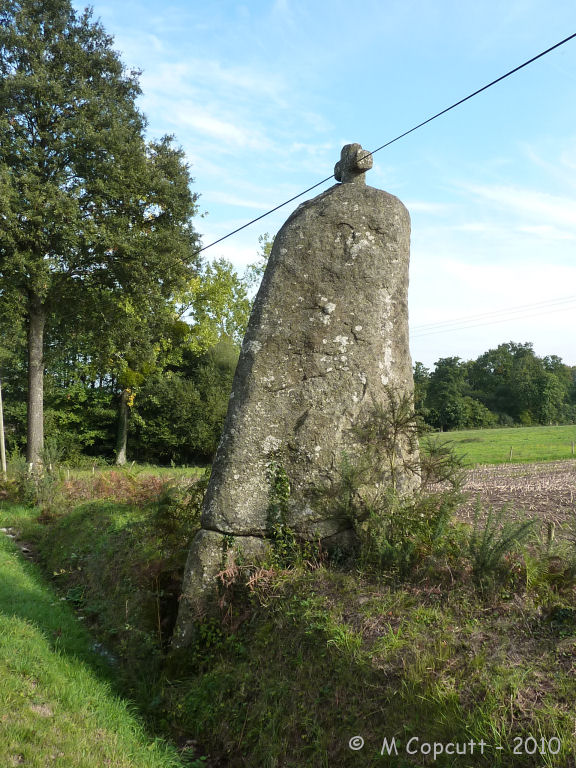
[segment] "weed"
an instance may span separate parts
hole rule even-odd
[[[166,539],[177,537],[181,539],[184,534],[190,539],[200,525],[200,518],[203,500],[209,480],[210,474],[208,469],[200,479],[182,482],[167,481],[161,488],[155,506],[155,511],[151,519],[151,523],[159,534]]]
[[[365,520],[356,524],[356,531],[360,541],[360,550],[359,561],[364,568],[395,572],[402,579],[407,577],[424,559],[445,548],[452,532],[450,523],[458,497],[449,492],[432,494],[420,493],[407,497],[400,497],[390,490],[381,505],[371,510]]]
[[[311,543],[300,538],[287,522],[288,505],[291,491],[289,479],[285,470],[277,458],[270,460],[267,469],[267,477],[269,484],[269,503],[267,513],[267,535],[272,544],[271,562],[268,564],[278,568],[285,568],[314,558],[314,549]]]
[[[509,571],[506,567],[506,560],[521,544],[527,540],[532,532],[534,524],[533,520],[517,521],[510,520],[506,507],[497,512],[491,507],[485,518],[484,522],[480,523],[481,509],[477,505],[474,523],[469,537],[468,548],[472,563],[472,571],[476,581],[480,585],[485,585],[492,581],[501,581]]]
[[[462,464],[449,445],[430,441],[421,465],[418,460],[417,439],[418,423],[409,398],[397,394],[392,388],[387,388],[387,403],[373,403],[363,424],[353,430],[360,444],[357,456],[343,455],[337,481],[329,488],[316,490],[316,498],[327,506],[331,517],[336,517],[354,528],[360,544],[358,557],[361,567],[379,571],[390,571],[405,579],[426,557],[447,549],[446,544],[453,539],[450,521],[461,498],[460,491],[463,478]],[[426,490],[436,483],[448,484],[448,490],[432,492]],[[420,480],[423,490],[417,491]]]
[[[436,438],[428,437],[421,443],[420,466],[422,485],[425,489],[437,483],[447,483],[455,491],[459,491],[463,484],[465,477],[464,463],[465,457],[459,456],[456,452],[454,442],[447,440],[440,440]]]
[[[420,464],[418,456],[418,419],[414,411],[412,398],[403,393],[399,393],[392,387],[386,387],[386,402],[374,401],[363,424],[356,426],[353,431],[361,446],[365,466],[372,482],[389,487],[394,491],[404,492],[415,485],[410,476],[417,476],[420,472]]]

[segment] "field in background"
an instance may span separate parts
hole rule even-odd
[[[139,475],[151,475],[166,478],[179,478],[200,476],[204,471],[204,467],[196,466],[164,466],[148,464],[138,464],[134,462],[129,462],[123,467],[101,463],[101,460],[96,460],[92,467],[87,460],[82,468],[59,465],[57,470],[59,479],[64,480],[72,478],[87,477],[98,474],[121,473],[135,477]]]
[[[463,457],[466,465],[483,464],[498,464],[508,462],[535,462],[559,460],[575,458],[576,424],[567,426],[531,427],[454,431],[432,436],[444,442],[450,442],[459,456]]]

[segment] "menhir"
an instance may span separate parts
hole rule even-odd
[[[215,576],[231,552],[242,551],[245,560],[253,560],[265,553],[269,545],[271,471],[279,465],[291,484],[283,521],[300,537],[321,542],[326,548],[350,545],[352,521],[330,511],[317,490],[338,487],[343,459],[357,456],[362,449],[357,435],[377,404],[386,408],[392,396],[398,402],[412,399],[413,382],[408,340],[408,312],[407,303],[410,225],[409,212],[396,197],[365,184],[365,171],[372,167],[372,157],[357,144],[345,145],[335,169],[336,185],[298,207],[278,232],[248,326],[234,380],[226,421],[203,507],[202,528],[192,544],[186,569],[175,644],[185,644],[193,623],[194,607],[215,584]],[[398,439],[396,446],[394,486],[401,492],[408,492],[418,486],[417,450],[411,440]]]

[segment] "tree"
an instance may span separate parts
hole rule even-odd
[[[212,460],[221,435],[239,351],[237,347],[227,340],[223,340],[209,350],[199,355],[187,349],[178,364],[169,366],[164,372],[151,375],[142,386],[134,407],[133,428],[137,438],[133,449],[135,457],[141,460],[165,463],[169,461],[184,463]]]
[[[413,367],[414,389],[414,409],[421,419],[425,421],[429,411],[426,407],[426,401],[428,393],[428,389],[430,380],[430,371],[421,362],[416,361]]]
[[[259,245],[259,249],[256,262],[249,264],[245,271],[244,279],[248,286],[257,288],[260,284],[268,262],[274,242],[275,237],[268,234],[270,233],[265,233],[258,238]]]
[[[44,335],[56,321],[78,319],[97,334],[106,322],[101,307],[121,296],[131,297],[141,307],[169,300],[185,285],[195,265],[196,235],[190,223],[197,197],[190,192],[190,176],[181,151],[173,146],[171,136],[146,145],[144,138],[145,121],[134,102],[140,92],[137,72],[126,72],[101,24],[92,22],[90,9],[78,16],[68,0],[0,0],[0,298],[26,320],[28,363],[28,402],[27,461],[41,462],[43,436]]]
[[[202,269],[191,281],[187,298],[191,333],[189,344],[192,350],[201,353],[217,344],[221,340],[226,339],[236,345],[240,345],[244,336],[250,313],[251,305],[248,295],[248,280],[237,275],[231,263],[221,258],[204,265]]]
[[[435,370],[430,374],[427,395],[427,405],[430,409],[430,418],[433,425],[442,429],[455,429],[465,426],[468,410],[464,397],[468,396],[469,390],[467,376],[468,364],[457,357],[449,358],[442,358],[435,363]]]
[[[470,377],[471,385],[478,398],[493,412],[499,415],[501,419],[525,424],[549,422],[560,417],[562,407],[570,386],[570,377],[560,359],[555,356],[542,359],[536,356],[531,343],[522,343],[508,342],[486,352],[470,365]]]

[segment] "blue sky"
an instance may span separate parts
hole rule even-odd
[[[143,69],[141,108],[148,117],[150,138],[171,132],[185,150],[205,217],[196,221],[205,245],[331,174],[343,143],[357,142],[370,151],[576,31],[575,0],[434,0],[270,0],[232,1],[95,0],[94,15],[112,36],[126,66]],[[503,341],[533,342],[537,354],[556,354],[576,366],[576,39],[498,85],[376,155],[366,181],[401,198],[412,217],[410,309],[412,358],[430,366],[442,356],[470,359]],[[276,232],[298,202],[294,203],[204,253],[206,258],[227,257],[240,271],[257,257],[259,235]],[[448,320],[452,325],[428,327]],[[523,307],[505,316],[505,309]]]

